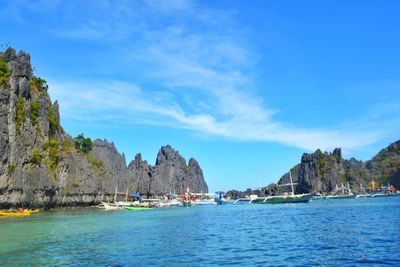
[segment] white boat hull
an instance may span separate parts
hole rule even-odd
[[[116,210],[120,209],[120,206],[113,203],[102,202],[103,205],[106,210]]]
[[[194,201],[193,200],[192,205],[217,205],[217,203],[213,200],[211,201]]]

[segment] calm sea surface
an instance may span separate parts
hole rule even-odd
[[[41,212],[26,218],[0,218],[0,266],[41,266],[45,265],[68,266],[84,265],[91,266],[220,266],[224,265],[265,266],[400,266],[400,197],[394,198],[337,200],[321,200],[305,204],[201,206],[189,208],[158,209],[142,211],[106,211],[98,209],[75,209]]]

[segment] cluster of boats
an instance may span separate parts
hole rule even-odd
[[[279,186],[291,186],[291,193],[285,193],[282,195],[278,195],[261,197],[256,195],[251,195],[244,198],[240,198],[236,200],[223,198],[223,192],[211,193],[191,193],[188,189],[179,195],[173,194],[168,194],[161,198],[145,199],[141,195],[127,192],[125,193],[118,193],[116,188],[113,202],[102,202],[97,207],[107,210],[129,210],[133,211],[144,210],[149,210],[155,208],[180,207],[189,207],[199,205],[245,204],[273,204],[296,203],[306,203],[312,200],[333,199],[346,199],[367,198],[390,197],[400,196],[400,192],[390,185],[386,188],[380,188],[384,190],[379,191],[365,192],[356,194],[351,191],[349,184],[338,186],[329,194],[316,194],[312,193],[302,194],[295,194],[294,189],[294,184],[290,172],[290,183]],[[28,216],[40,210],[20,209],[17,211],[0,212],[0,217],[13,217]]]
[[[306,203],[310,201],[319,200],[324,200],[347,199],[368,198],[391,197],[400,197],[400,192],[375,192],[371,193],[356,194],[352,193],[338,194],[322,195],[310,193],[308,194],[287,194],[276,196],[259,197],[256,195],[251,195],[248,197],[238,199],[233,202],[233,204],[241,204],[245,203],[252,204],[272,204],[295,203]]]
[[[180,195],[172,194],[167,195],[160,199],[143,199],[139,194],[129,194],[128,192],[124,194],[118,194],[125,197],[125,201],[117,201],[117,188],[114,198],[114,202],[103,202],[99,207],[109,210],[127,209],[128,210],[142,210],[154,208],[176,207],[181,206],[188,207],[198,205],[210,205],[233,204],[273,204],[296,203],[306,203],[313,200],[332,199],[352,199],[364,197],[369,197],[373,198],[382,197],[389,197],[400,196],[400,192],[396,191],[394,187],[389,185],[382,191],[375,191],[368,193],[365,192],[357,194],[353,193],[350,187],[349,183],[338,186],[329,194],[317,194],[313,193],[295,194],[294,189],[294,185],[291,174],[289,171],[290,183],[286,184],[280,184],[279,186],[291,186],[291,193],[285,193],[281,195],[277,195],[261,197],[256,195],[251,195],[244,198],[240,198],[235,200],[227,199],[223,197],[223,192],[217,192],[219,197],[211,193],[190,193],[189,189]],[[131,198],[131,202],[127,200]]]
[[[236,200],[234,204],[244,203],[255,204],[271,204],[294,203],[306,203],[312,200],[333,199],[352,199],[364,197],[369,197],[373,198],[382,197],[391,197],[400,196],[400,192],[395,190],[393,186],[388,185],[388,187],[383,189],[383,191],[373,191],[368,193],[363,190],[361,184],[360,186],[362,193],[357,194],[353,193],[348,182],[347,185],[341,184],[340,186],[336,185],[336,188],[329,194],[316,194],[312,193],[304,194],[294,194],[294,184],[290,173],[289,171],[290,183],[288,184],[278,185],[281,186],[291,186],[291,193],[284,193],[283,195],[273,196],[260,197],[256,195],[251,195],[245,198],[241,198]]]
[[[146,210],[154,208],[178,207],[180,206],[189,207],[197,205],[217,205],[218,203],[217,199],[214,196],[214,194],[208,193],[190,193],[188,190],[180,195],[172,194],[166,195],[160,199],[157,198],[153,199],[146,199],[138,194],[126,193],[118,193],[116,189],[113,202],[102,202],[96,207],[102,208],[106,210]],[[120,198],[126,198],[123,200],[117,200],[118,196]]]

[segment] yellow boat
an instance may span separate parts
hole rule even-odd
[[[0,217],[14,217],[29,216],[31,215],[31,211],[26,210],[28,211],[18,212],[0,212]]]
[[[28,209],[28,211],[32,213],[36,213],[40,211],[40,209],[35,209],[31,210],[33,209]]]

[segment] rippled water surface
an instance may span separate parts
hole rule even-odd
[[[255,266],[308,266],[312,265],[355,266],[361,265],[376,266],[400,266],[400,197],[395,198],[334,200],[320,200],[305,204],[200,206],[189,208],[159,209],[140,211],[107,211],[96,209],[75,209],[41,212],[26,218],[0,218],[0,266],[50,265],[127,266],[210,266],[234,265]]]

